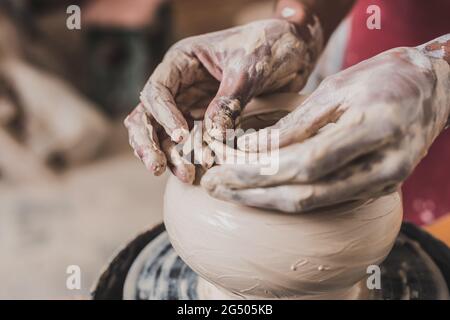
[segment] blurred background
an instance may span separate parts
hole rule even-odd
[[[170,45],[184,37],[220,30],[271,16],[276,0],[0,0],[0,281],[0,299],[86,299],[102,269],[120,248],[140,233],[162,222],[162,201],[167,175],[153,177],[133,155],[123,123],[125,116],[137,105],[140,90]],[[308,93],[326,76],[342,69],[350,26],[347,18],[332,36],[303,92]],[[450,214],[442,225],[433,222],[437,219],[435,202],[426,198],[411,200],[404,217],[426,227],[434,235],[450,244]],[[81,290],[70,290],[66,288],[67,267],[75,264],[81,268]],[[75,12],[67,12],[72,4],[81,9],[81,29],[70,30],[66,23]],[[435,176],[429,174],[427,166],[421,172],[434,185]],[[440,156],[445,148],[441,141],[440,148],[429,153]],[[359,0],[362,17],[366,14],[364,3]],[[432,195],[437,187],[426,191]],[[384,35],[392,31],[387,28]],[[440,171],[437,177],[444,177]]]
[[[157,0],[0,0],[0,299],[44,299],[89,298],[89,291],[102,269],[117,250],[140,232],[162,221],[162,198],[166,176],[155,178],[134,157],[128,144],[126,131],[122,124],[125,115],[136,106],[140,89],[167,48],[179,38],[222,29],[272,15],[273,1],[251,0],[175,0],[171,1]],[[66,285],[66,270],[69,265],[78,265],[81,269],[81,290],[67,290]],[[81,9],[81,30],[69,30],[66,25],[68,5],[78,5]]]

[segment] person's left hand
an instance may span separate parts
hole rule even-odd
[[[130,143],[136,155],[150,171],[157,175],[162,174],[168,166],[179,179],[186,183],[193,183],[196,171],[194,165],[186,161],[176,152],[176,148],[188,139],[195,121],[203,120],[205,128],[209,135],[217,140],[225,140],[227,129],[233,129],[238,122],[240,114],[246,105],[253,97],[276,91],[299,91],[305,84],[323,45],[322,33],[319,21],[315,16],[310,16],[301,28],[288,21],[281,19],[260,20],[244,25],[216,32],[190,37],[177,42],[169,49],[164,58],[151,75],[141,94],[141,102],[125,120],[125,126],[128,128]]]
[[[211,168],[202,178],[201,184],[214,197],[256,207],[269,208],[289,212],[300,212],[354,200],[363,200],[392,192],[397,189],[426,154],[428,149],[445,125],[450,114],[450,68],[447,62],[428,53],[424,47],[393,49],[361,63],[326,79],[311,96],[291,113],[269,129],[239,138],[240,147],[253,152],[258,150],[258,134],[269,133],[270,144],[270,130],[278,129],[280,146],[287,146],[279,150],[279,156],[271,160],[278,161],[279,169],[275,175],[260,175],[261,165],[222,165]]]

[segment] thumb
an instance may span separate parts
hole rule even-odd
[[[319,99],[312,95],[290,113],[279,120],[276,124],[252,133],[241,136],[237,139],[237,146],[240,150],[248,152],[266,152],[275,148],[281,148],[294,143],[300,143],[314,135],[320,130],[331,123],[335,123],[339,118],[343,111],[340,107],[340,103],[333,102],[328,99]]]

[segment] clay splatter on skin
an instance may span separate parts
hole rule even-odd
[[[279,19],[262,20],[226,30],[184,39],[173,46],[167,53],[161,64],[157,67],[141,93],[141,105],[137,113],[144,113],[154,121],[157,127],[156,134],[148,138],[140,135],[144,123],[140,121],[126,121],[130,134],[130,143],[144,162],[148,169],[157,173],[164,170],[160,156],[156,149],[166,135],[176,144],[186,140],[189,135],[191,119],[205,118],[205,126],[211,137],[222,139],[227,128],[233,128],[239,120],[240,113],[253,96],[276,91],[298,91],[303,87],[318,58],[324,44],[324,36],[318,19],[312,16],[301,29],[287,21]],[[176,167],[170,159],[165,159],[172,167]],[[154,131],[147,127],[148,132]]]
[[[288,141],[287,146],[280,149],[278,161],[280,170],[273,176],[260,175],[262,165],[243,166],[231,165],[213,167],[203,177],[202,184],[212,196],[248,205],[271,208],[291,212],[301,212],[346,201],[376,197],[399,187],[425,155],[428,149],[447,123],[450,113],[450,66],[445,59],[445,50],[435,43],[448,44],[450,35],[446,35],[428,44],[414,48],[398,48],[390,50],[325,79],[312,95],[292,112],[266,131],[279,130],[281,145]],[[254,152],[260,148],[257,137],[258,133],[238,138],[248,143],[237,143],[245,151]],[[328,175],[345,171],[346,179],[327,179]],[[363,155],[374,155],[361,161],[355,161]],[[438,51],[426,50],[438,47]]]
[[[140,104],[124,121],[125,125],[129,130],[129,138],[130,144],[133,148],[137,157],[142,160],[145,166],[156,175],[160,175],[165,171],[166,165],[166,159],[163,153],[160,149],[159,143],[157,139],[155,139],[156,133],[156,127],[151,125],[151,120],[145,113],[143,108]]]
[[[425,46],[425,49],[430,52],[442,51],[443,53],[443,59],[445,59],[450,65],[450,40],[446,40],[448,41],[436,41],[432,43]]]

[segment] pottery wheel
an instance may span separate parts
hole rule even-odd
[[[162,300],[171,299],[194,300],[198,298],[197,291],[198,275],[187,266],[176,253],[172,247],[165,228],[161,225],[147,233],[142,235],[129,244],[112,262],[100,279],[93,295],[93,299],[115,299]],[[368,290],[368,298],[377,300],[386,299],[390,300],[405,299],[409,300],[422,299],[448,299],[450,283],[450,249],[421,229],[405,222],[390,254],[381,265],[381,290]],[[130,250],[138,243],[141,250]],[[147,243],[144,247],[143,242]]]

